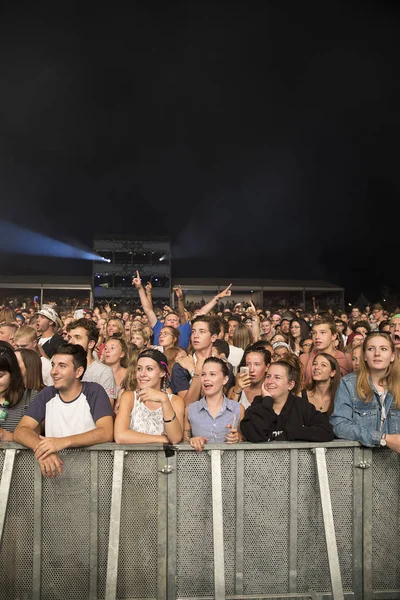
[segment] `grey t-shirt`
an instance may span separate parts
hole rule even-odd
[[[87,368],[81,381],[88,382],[94,382],[100,384],[105,390],[109,398],[113,399],[117,399],[117,388],[114,377],[112,369],[108,366],[98,361],[93,361]]]

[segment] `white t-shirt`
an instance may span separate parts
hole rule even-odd
[[[244,353],[244,349],[231,345],[229,345],[229,355],[228,359],[230,363],[231,363],[233,367],[238,367],[239,364],[242,358]]]
[[[67,402],[63,401],[58,392],[53,386],[45,388],[33,399],[25,414],[40,423],[45,422],[45,436],[50,437],[63,437],[80,434],[95,429],[97,420],[105,416],[113,416],[113,412],[107,395],[103,387],[96,383],[83,382],[81,392],[74,400]]]
[[[51,361],[47,358],[42,356],[41,358],[42,368],[42,378],[45,386],[53,386],[54,384],[53,380],[50,374],[51,368]]]

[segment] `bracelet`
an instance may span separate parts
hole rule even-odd
[[[236,395],[239,395],[243,392],[241,391],[237,392],[234,388],[233,391]]]
[[[174,411],[174,415],[171,419],[167,420],[163,418],[164,423],[169,423],[175,420],[176,418],[176,414]]]

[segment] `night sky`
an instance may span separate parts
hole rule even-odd
[[[400,99],[399,52],[400,11],[397,2],[272,2],[208,3],[201,2],[112,4],[72,7],[54,4],[45,10],[36,4],[3,8],[0,22],[1,216],[5,220],[91,249],[93,232],[169,235],[173,246],[173,276],[243,277],[320,279],[344,286],[353,301],[362,290],[373,300],[380,298],[383,286],[400,291],[392,258],[398,259]],[[28,259],[3,253],[0,262],[1,273],[91,273],[91,263],[63,260]]]

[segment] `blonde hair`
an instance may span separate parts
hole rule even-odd
[[[242,323],[238,323],[234,330],[233,334],[232,339],[233,346],[241,348],[244,350],[252,343],[252,336],[250,331],[248,327]]]
[[[107,320],[105,328],[105,332],[106,342],[111,336],[109,336],[107,332],[108,328],[108,324],[112,321],[116,321],[118,331],[112,334],[112,336],[113,336],[117,335],[124,339],[126,342],[126,333],[124,328],[124,324],[122,322],[118,317],[112,316],[107,319]]]
[[[121,390],[123,387],[124,391],[135,391],[137,388],[137,378],[136,374],[138,358],[141,350],[139,350],[136,346],[135,349],[131,348],[130,353],[130,358],[129,363],[126,374],[121,384]]]
[[[185,350],[184,350],[180,347],[176,346],[172,346],[164,351],[165,356],[167,357],[168,365],[169,372],[172,374],[173,365],[175,364],[176,358],[178,354],[183,352],[187,354]]]
[[[396,408],[400,409],[400,361],[396,353],[395,347],[389,333],[384,332],[375,331],[367,335],[363,343],[360,358],[360,362],[359,371],[357,377],[357,393],[362,401],[369,402],[373,399],[374,391],[370,383],[370,369],[365,359],[365,351],[371,338],[379,336],[384,337],[388,342],[392,352],[395,356],[394,360],[390,362],[385,372],[379,382],[381,386],[386,388],[393,396]]]
[[[0,310],[0,323],[1,325],[6,324],[11,324],[15,323],[16,319],[16,315],[15,311],[11,308],[7,307]]]
[[[37,333],[35,328],[29,325],[24,325],[17,329],[17,330],[14,336],[14,341],[18,341],[20,339],[24,337],[28,337],[31,342],[34,342],[37,338]]]

